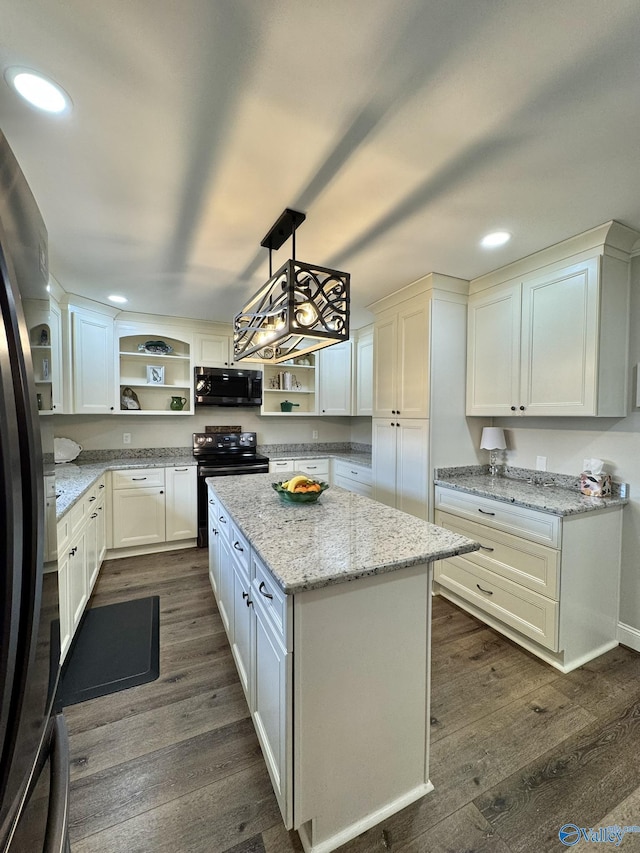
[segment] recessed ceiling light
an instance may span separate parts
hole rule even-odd
[[[42,75],[25,68],[12,67],[5,70],[5,78],[25,100],[37,108],[47,112],[59,114],[71,110],[71,100],[67,93],[57,84]]]
[[[481,245],[486,248],[494,248],[503,245],[510,240],[512,235],[506,231],[497,231],[487,234],[481,241]]]
[[[123,304],[128,302],[128,299],[122,296],[113,294],[108,296],[108,299],[113,302],[119,304]]]

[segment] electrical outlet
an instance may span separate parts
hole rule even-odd
[[[547,471],[547,456],[536,456],[536,470],[541,471]]]
[[[318,430],[314,430],[316,429],[312,430],[312,438],[313,440],[317,440],[319,436]]]
[[[123,434],[123,444],[128,445],[126,444],[131,444],[131,433],[126,432],[124,433]]]

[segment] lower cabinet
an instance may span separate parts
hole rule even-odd
[[[79,624],[96,581],[106,550],[105,497],[106,485],[104,475],[57,523],[58,544],[58,577],[60,608],[61,660],[65,658],[75,632]]]
[[[428,459],[428,420],[396,418],[392,420],[385,418],[374,418],[372,424],[372,455],[373,489],[375,499],[383,503],[426,520],[428,515],[429,474]]]
[[[195,538],[197,534],[197,470],[195,466],[119,470],[112,473],[113,548],[127,548],[179,541]]]
[[[373,497],[372,472],[370,468],[345,461],[336,459],[333,463],[333,468],[332,483],[345,489],[369,497]]]
[[[330,467],[328,458],[309,458],[305,459],[270,460],[269,469],[270,473],[282,473],[284,474],[296,471],[306,474],[311,478],[328,480]]]
[[[439,486],[436,490],[436,524],[473,539],[480,544],[480,550],[436,563],[434,575],[437,591],[564,672],[574,669],[617,645],[617,624],[622,512],[617,508],[562,517]]]

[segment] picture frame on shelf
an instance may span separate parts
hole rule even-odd
[[[42,358],[42,379],[46,381],[50,380],[49,363],[49,358]]]
[[[163,365],[147,365],[146,369],[147,383],[154,385],[164,385],[164,373],[165,369]]]

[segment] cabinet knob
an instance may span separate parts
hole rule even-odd
[[[69,556],[72,557],[76,554],[77,550],[77,547],[73,547],[69,553]]]
[[[524,411],[525,409],[526,408],[522,405],[519,407],[520,411]]]
[[[159,494],[164,494],[164,491],[162,490],[160,490]]]
[[[510,407],[511,411],[516,411],[516,407],[514,406],[512,406]]]
[[[112,405],[110,408],[111,411],[114,411],[114,407]]]

